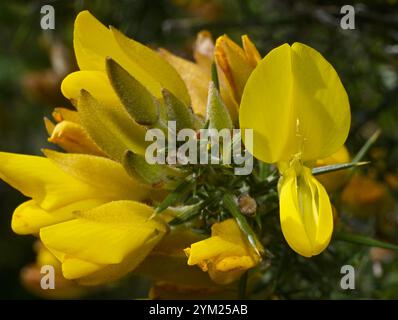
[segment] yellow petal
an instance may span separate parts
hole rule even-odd
[[[82,153],[103,156],[105,155],[99,148],[95,143],[89,136],[85,129],[79,124],[69,121],[63,121],[52,127],[47,124],[46,126],[50,134],[48,141],[52,143],[56,144],[66,151],[73,153]]]
[[[48,211],[44,210],[33,200],[26,201],[16,208],[12,217],[12,230],[18,234],[35,234],[39,233],[40,228],[76,218],[72,213],[77,210],[86,210],[97,206],[105,202],[102,200],[91,199],[89,200],[84,200],[73,203],[54,210]]]
[[[283,178],[280,194],[280,220],[283,233],[286,240],[292,249],[301,255],[308,257],[321,253],[328,246],[333,230],[333,217],[332,210],[328,195],[323,187],[312,175],[310,169],[303,167],[303,174],[297,177],[295,172],[288,173]]]
[[[226,76],[219,66],[217,66],[217,70],[218,74],[220,89],[220,93],[223,101],[227,107],[231,117],[231,118],[235,124],[238,120],[238,115],[239,105],[235,97],[234,91],[229,82]]]
[[[222,255],[227,256],[229,255],[238,256],[245,254],[244,248],[232,242],[224,240],[220,237],[216,236],[213,236],[209,238],[196,243],[193,243],[189,251],[189,255],[188,264],[191,265],[199,264],[203,261]]]
[[[98,193],[102,198],[115,199],[128,199],[140,201],[146,200],[153,196],[153,190],[141,184],[134,180],[126,173],[121,164],[112,160],[102,157],[79,154],[70,154],[62,153],[50,150],[44,150],[45,155],[58,166],[61,170],[79,180],[96,188]]]
[[[62,271],[64,278],[72,280],[77,279],[85,277],[106,267],[106,265],[98,264],[79,259],[69,256],[65,255],[61,262],[62,262]]]
[[[161,87],[166,88],[174,94],[181,100],[188,105],[190,104],[189,96],[183,81],[175,70],[155,52],[143,45],[133,40],[126,37],[114,28],[108,29],[87,11],[80,12],[75,21],[74,34],[74,47],[77,61],[81,70],[92,70],[105,71],[105,58],[109,56],[136,78],[141,83],[157,98],[161,98]]]
[[[121,263],[117,264],[113,264],[107,265],[103,268],[84,277],[77,279],[78,283],[84,285],[97,285],[103,283],[114,281],[124,276],[128,273],[135,269],[139,265],[140,265],[145,258],[157,244],[162,236],[162,233],[157,237],[153,237],[148,240],[144,243],[139,246],[136,250],[130,252],[130,253]]]
[[[203,117],[204,117],[206,113],[207,95],[208,87],[210,80],[210,73],[206,73],[202,68],[195,64],[189,61],[182,58],[176,56],[166,50],[160,49],[160,54],[178,71],[185,83],[187,87],[192,100],[192,107],[195,113]]]
[[[49,136],[51,136],[55,128],[55,124],[49,119],[46,117],[44,117],[44,122],[46,130]]]
[[[66,98],[71,99],[77,101],[80,95],[80,91],[83,89],[91,93],[93,97],[102,103],[109,106],[121,106],[121,103],[118,97],[114,91],[111,85],[105,72],[103,71],[78,71],[70,74],[63,79],[61,86],[61,90],[63,94]]]
[[[190,98],[186,87],[181,77],[175,69],[156,52],[149,48],[132,39],[127,38],[126,36],[117,30],[111,27],[111,31],[114,38],[122,50],[130,59],[138,65],[150,76],[157,80],[161,87],[165,88],[171,92],[180,100],[187,105],[190,105]],[[137,76],[135,70],[131,70],[124,68],[128,71],[139,81],[146,87],[146,83]],[[154,94],[157,98],[159,96]]]
[[[213,224],[212,229],[212,235],[210,238],[194,243],[188,248],[184,250],[188,257],[188,265],[198,265],[204,271],[208,271],[212,280],[220,284],[227,284],[237,280],[246,270],[255,266],[260,261],[260,257],[255,253],[242,233],[234,219],[228,219],[220,223]]]
[[[57,107],[59,108],[54,108],[54,110],[52,114],[55,121],[60,122],[64,120],[72,122],[78,124],[80,124],[80,121],[79,116],[77,111],[68,109],[67,108]]]
[[[303,161],[310,161],[329,156],[340,148],[346,139],[350,124],[350,113],[349,104],[346,92],[335,70],[317,51],[305,45],[296,42],[291,46],[285,44],[271,51],[258,65],[249,78],[243,95],[240,110],[240,128],[252,128],[254,132],[254,146],[252,152],[254,156],[265,162],[272,163],[279,161],[288,161],[298,153]]]
[[[235,99],[239,102],[243,93],[244,88],[247,80],[254,67],[249,62],[246,57],[246,55],[242,48],[240,47],[227,36],[223,35],[216,40],[215,51],[215,56],[217,64],[221,68],[225,75],[230,85],[233,89]]]
[[[115,264],[120,263],[132,252],[139,254],[140,248],[152,240],[156,238],[155,244],[160,240],[166,231],[166,224],[162,221],[154,219],[148,220],[153,213],[153,208],[137,202],[129,201],[114,201],[87,211],[82,211],[76,214],[76,219],[64,222],[56,225],[45,227],[40,230],[40,237],[45,246],[64,253],[69,256],[97,264]]]
[[[247,35],[243,35],[242,37],[242,41],[243,47],[248,63],[254,68],[256,67],[258,63],[261,59],[261,56],[258,51],[254,44],[251,41]]]
[[[84,183],[65,173],[61,170],[48,159],[43,157],[6,153],[0,152],[0,178],[28,197],[33,198],[38,205],[45,210],[53,210],[77,201],[88,199],[98,199],[98,190]]]

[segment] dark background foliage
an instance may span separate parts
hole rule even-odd
[[[76,69],[72,48],[73,21],[80,10],[88,9],[105,24],[111,24],[135,39],[154,47],[163,46],[187,58],[191,58],[191,47],[197,31],[204,29],[211,31],[214,37],[226,33],[239,43],[240,34],[248,34],[255,43],[263,55],[276,46],[286,42],[301,41],[319,50],[336,68],[349,95],[352,109],[352,128],[347,145],[352,154],[359,149],[376,128],[382,128],[382,136],[366,158],[372,161],[372,166],[367,169],[375,180],[385,181],[386,174],[397,175],[398,148],[396,148],[398,137],[398,1],[368,1],[236,0],[166,0],[160,1],[130,0],[108,1],[93,0],[87,1],[54,0],[50,1],[0,1],[0,150],[5,151],[39,155],[42,147],[47,146],[46,135],[42,120],[44,116],[49,116],[53,107],[70,104],[60,96],[59,83],[66,71]],[[19,275],[20,269],[35,258],[32,249],[33,238],[17,236],[11,232],[10,223],[13,210],[24,198],[4,183],[0,181],[0,298],[33,298],[20,284]],[[56,30],[43,32],[40,27],[40,7],[45,4],[51,4],[55,7]],[[356,10],[356,30],[342,30],[340,26],[340,7],[345,4],[352,4]],[[95,297],[127,298],[135,295],[126,283],[123,289],[107,290]],[[398,298],[397,294],[385,291],[380,296]],[[389,237],[396,241],[398,232],[394,230]],[[373,291],[366,296],[374,297]],[[398,284],[395,278],[395,289]]]

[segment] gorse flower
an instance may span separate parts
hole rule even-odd
[[[0,153],[0,178],[32,199],[22,204],[15,210],[12,221],[12,229],[19,234],[30,234],[39,235],[43,243],[62,263],[63,275],[68,279],[78,279],[85,284],[95,284],[117,278],[131,270],[142,261],[146,254],[161,240],[167,229],[166,223],[160,219],[147,220],[153,212],[152,208],[137,201],[148,201],[157,196],[151,189],[132,180],[118,163],[106,158],[80,154],[65,154],[52,151],[45,151],[47,158],[31,156]]]
[[[252,248],[246,245],[246,239],[233,219],[228,219],[220,223],[213,224],[211,237],[196,243],[192,244],[190,248],[184,249],[188,257],[188,265],[199,265],[203,271],[208,271],[211,278],[218,283],[229,283],[242,275],[244,271],[257,265],[259,261],[259,257]]]
[[[83,11],[76,18],[74,33],[74,50],[80,70],[70,74],[62,81],[61,91],[77,109],[56,108],[53,114],[54,122],[44,119],[50,140],[67,153],[44,150],[45,157],[0,153],[0,178],[30,198],[15,210],[11,226],[17,234],[32,234],[38,236],[44,245],[61,263],[64,277],[92,285],[115,280],[133,270],[163,282],[153,288],[167,291],[179,282],[187,290],[219,290],[210,280],[227,286],[261,263],[263,251],[254,221],[257,201],[249,196],[251,179],[235,179],[229,165],[213,167],[154,164],[147,164],[144,156],[148,143],[145,138],[148,129],[156,128],[165,131],[169,120],[177,121],[177,128],[201,129],[206,127],[254,129],[254,143],[251,152],[260,162],[277,165],[281,175],[279,186],[281,227],[288,244],[298,253],[307,257],[318,254],[328,246],[333,229],[333,219],[331,205],[325,189],[313,176],[310,169],[318,160],[330,156],[342,146],[348,134],[350,117],[347,95],[334,69],[318,52],[303,44],[283,45],[273,50],[263,59],[247,36],[242,37],[243,48],[224,35],[218,38],[214,44],[208,31],[199,32],[195,45],[193,62],[178,57],[164,49],[155,51],[127,37],[113,27],[106,28],[87,11]],[[246,218],[235,202],[226,203],[225,192],[234,196],[244,195],[252,202],[250,217]]]
[[[239,119],[241,128],[254,128],[254,141],[252,153],[259,159],[268,163],[277,163],[281,176],[279,191],[280,195],[280,219],[283,233],[290,246],[297,252],[306,257],[316,255],[323,251],[329,243],[333,229],[333,219],[331,205],[325,189],[313,176],[309,167],[313,166],[316,160],[332,155],[343,145],[347,137],[350,125],[350,110],[347,94],[335,70],[316,50],[299,43],[295,43],[291,46],[285,44],[271,51],[259,64],[250,77],[245,87],[240,108]]]

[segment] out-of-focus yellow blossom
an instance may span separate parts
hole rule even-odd
[[[350,180],[343,190],[341,195],[341,199],[344,205],[354,214],[360,217],[367,217],[371,215],[379,215],[387,212],[393,208],[394,202],[392,197],[387,187],[382,183],[362,174],[355,174]]]
[[[260,260],[260,257],[249,244],[247,238],[242,232],[234,219],[227,219],[220,223],[216,223],[212,225],[210,238],[194,243],[188,248],[184,250],[188,257],[188,265],[198,265],[203,271],[208,272],[212,280],[220,284],[228,284],[235,281],[247,270],[257,265]]]
[[[347,182],[348,174],[348,170],[341,170],[337,171],[323,174],[317,176],[317,178],[322,184],[328,192],[335,192],[341,188]],[[348,151],[346,147],[342,146],[339,150],[329,157],[317,160],[316,163],[316,167],[342,163],[347,163],[351,161],[350,156]]]
[[[315,50],[301,43],[295,43],[291,46],[286,43],[268,53],[251,74],[244,89],[239,115],[241,129],[252,128],[254,132],[254,141],[251,153],[260,160],[269,163],[276,163],[282,176],[279,185],[281,226],[285,238],[292,249],[306,257],[316,255],[323,251],[329,243],[333,230],[333,216],[329,198],[324,188],[313,176],[309,167],[317,160],[330,156],[343,145],[347,137],[350,125],[350,110],[347,94],[334,68]]]
[[[53,299],[74,299],[82,296],[90,292],[86,287],[79,286],[75,281],[69,280],[63,277],[61,265],[60,261],[49,251],[44,247],[40,241],[37,241],[34,246],[37,253],[36,262],[28,265],[21,270],[21,280],[24,287],[28,290],[36,295],[46,298]],[[44,266],[52,266],[54,271],[54,282],[55,288],[50,290],[44,290],[41,286],[41,282],[43,275],[40,270]]]
[[[393,190],[397,190],[398,188],[398,175],[393,173],[387,173],[385,176],[385,180],[388,184]]]
[[[78,279],[81,283],[94,284],[112,280],[123,275],[137,266],[164,235],[166,231],[166,223],[158,219],[147,220],[153,213],[153,208],[136,201],[149,201],[157,196],[156,192],[130,178],[120,164],[109,159],[89,155],[65,154],[52,151],[45,151],[48,158],[33,156],[0,153],[0,178],[31,199],[23,203],[15,210],[12,220],[12,229],[19,234],[38,234],[44,244],[62,263],[63,276],[68,279]]]

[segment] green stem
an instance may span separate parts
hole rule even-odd
[[[388,249],[393,250],[398,252],[398,245],[378,240],[365,236],[352,234],[340,231],[334,233],[334,237],[336,240],[343,241],[355,244],[367,246],[372,247],[376,247]]]
[[[361,161],[361,160],[368,151],[373,144],[375,143],[379,136],[381,132],[380,130],[376,130],[363,146],[353,159],[352,162],[353,163]]]

